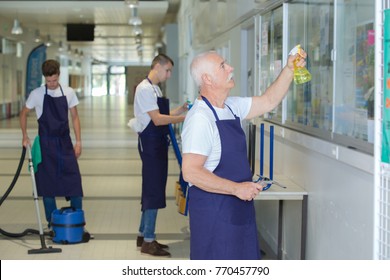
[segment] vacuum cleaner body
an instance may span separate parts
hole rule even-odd
[[[85,223],[84,212],[80,209],[76,209],[72,207],[65,207],[60,209],[54,210],[51,217],[51,225],[53,232],[53,242],[64,244],[71,244],[84,242],[88,242],[90,238],[90,234],[84,230]]]

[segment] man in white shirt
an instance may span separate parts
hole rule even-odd
[[[249,97],[229,97],[230,89],[235,86],[233,78],[233,67],[227,64],[221,56],[212,51],[201,54],[194,58],[191,65],[191,74],[199,89],[200,95],[189,112],[184,122],[182,134],[183,155],[182,170],[185,181],[189,182],[189,214],[191,234],[190,247],[190,259],[261,259],[260,250],[257,235],[257,230],[253,200],[264,187],[252,181],[252,174],[247,157],[246,140],[245,134],[241,126],[241,120],[250,119],[270,111],[278,105],[286,94],[293,78],[294,61],[298,55],[290,56],[288,60],[288,65],[284,67],[277,79],[261,96]],[[301,67],[305,65],[306,53],[302,52],[302,59],[296,61],[296,66]]]
[[[153,59],[150,71],[145,79],[137,86],[136,90],[134,103],[135,125],[133,126],[138,133],[138,148],[142,163],[142,175],[141,220],[136,245],[140,248],[142,253],[148,254],[154,256],[170,256],[167,245],[156,242],[155,228],[158,209],[166,208],[166,194],[165,194],[168,171],[168,135],[169,131],[168,124],[183,122],[185,116],[181,115],[188,110],[186,104],[170,111],[169,106],[169,100],[163,96],[158,84],[164,82],[170,78],[174,63],[171,58],[163,54],[159,54]]]
[[[27,117],[30,110],[35,109],[36,114],[39,127],[38,133],[42,160],[38,166],[38,170],[34,170],[37,186],[38,195],[43,197],[46,219],[50,229],[51,218],[51,214],[57,208],[55,197],[65,197],[70,201],[70,205],[76,209],[82,209],[82,198],[83,194],[80,171],[77,160],[82,151],[80,122],[77,110],[78,99],[73,89],[59,84],[60,64],[55,60],[46,60],[42,65],[42,73],[45,79],[45,84],[31,92],[20,114],[20,122],[23,138],[22,143],[24,147],[31,144],[27,131]],[[68,112],[70,112],[76,141],[74,147],[71,139],[68,118]]]

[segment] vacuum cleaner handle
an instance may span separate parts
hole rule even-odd
[[[63,207],[60,209],[60,213],[61,215],[64,211],[69,210],[76,211],[76,208],[71,206],[67,207]]]

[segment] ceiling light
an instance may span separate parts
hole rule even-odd
[[[16,18],[14,21],[14,24],[11,31],[11,34],[18,35],[23,33],[23,29],[22,29],[18,20]]]
[[[138,15],[138,8],[134,7],[135,8],[131,8],[131,16],[128,23],[131,25],[135,26],[142,25],[142,21],[140,17]]]
[[[155,45],[156,48],[162,48],[163,47],[163,43],[161,42],[156,42]]]
[[[62,41],[59,41],[59,46],[58,51],[61,52],[64,50]]]
[[[135,38],[135,43],[137,44],[141,44],[142,42],[142,38],[141,34],[138,34]]]
[[[129,20],[128,24],[131,25],[135,26],[142,25],[142,21],[141,18],[137,17],[131,17]]]
[[[133,31],[134,35],[139,36],[137,35],[142,35],[143,31],[141,27],[139,26],[134,26]]]
[[[131,8],[138,7],[139,3],[139,1],[137,0],[124,0],[126,5]]]
[[[51,40],[51,36],[49,35],[47,35],[47,41],[45,43],[46,47],[48,47],[52,46],[53,42]]]
[[[138,45],[136,48],[138,52],[143,51],[143,45]]]
[[[35,43],[39,43],[41,40],[40,34],[39,30],[36,30],[35,32],[35,36],[34,41]]]

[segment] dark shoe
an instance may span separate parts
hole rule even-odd
[[[137,236],[136,244],[137,248],[143,247],[142,246],[142,244],[144,240],[144,237],[142,236]]]
[[[144,237],[142,236],[137,236],[137,242],[136,240],[137,247],[142,247],[143,241],[144,243]],[[156,241],[158,245],[159,245],[161,249],[169,249],[169,246],[164,244],[159,243]]]
[[[144,241],[141,247],[141,253],[150,254],[148,255],[157,256],[163,256],[170,257],[171,255],[170,253],[161,248],[157,242],[158,241],[146,242]]]

